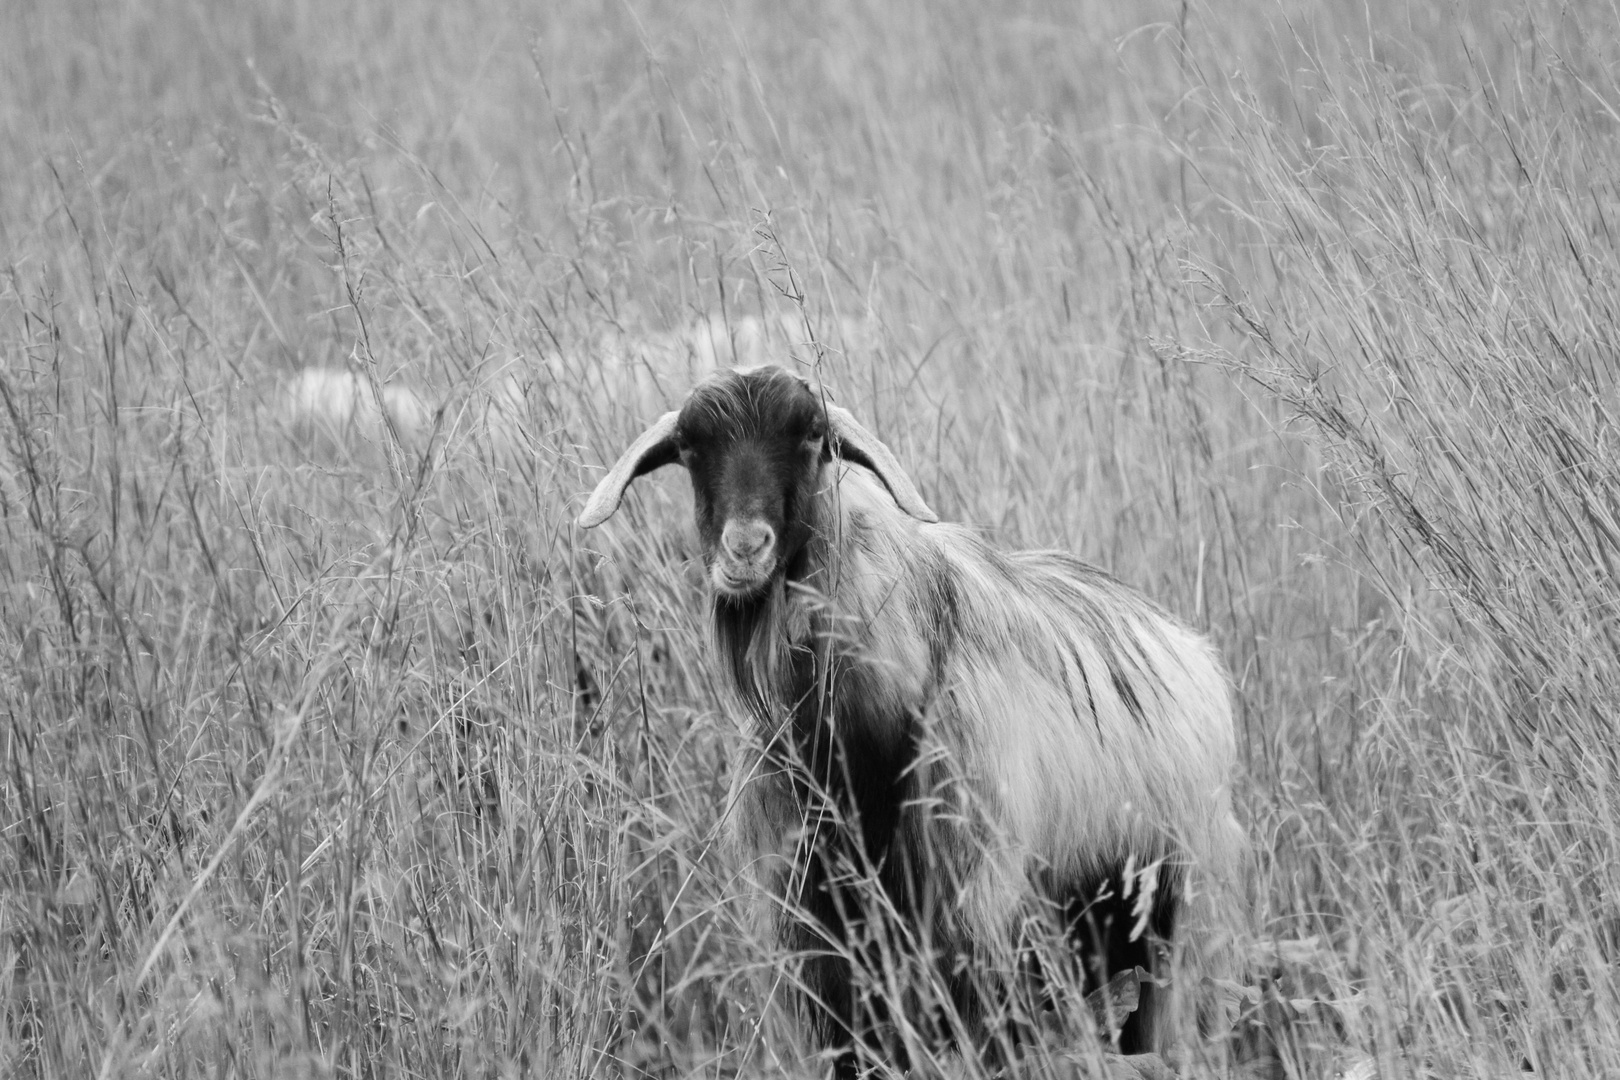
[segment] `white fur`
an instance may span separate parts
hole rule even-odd
[[[417,390],[407,385],[394,383],[378,387],[360,373],[341,368],[311,367],[300,371],[287,386],[283,399],[286,414],[295,425],[315,427],[341,439],[354,436],[373,441],[385,439],[390,422],[403,444],[411,445],[426,433],[432,423],[432,409]]]

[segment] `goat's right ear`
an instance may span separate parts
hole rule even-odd
[[[679,411],[670,411],[663,415],[634,441],[595,488],[577,522],[581,528],[595,528],[615,513],[629,484],[640,475],[677,461],[679,454],[676,430]]]

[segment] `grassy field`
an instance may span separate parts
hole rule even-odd
[[[1276,1075],[1426,1077],[1620,1074],[1620,584],[1620,67],[1620,15],[1609,3],[1189,2],[852,3],[196,3],[17,0],[0,41],[0,1075],[22,1077],[818,1075],[762,1017],[759,974],[782,962],[743,931],[720,833],[734,732],[705,659],[701,583],[679,470],[639,486],[624,515],[591,535],[571,525],[584,494],[643,419],[646,401],[603,391],[599,372],[626,348],[719,314],[802,314],[829,384],[897,450],[936,509],[1011,546],[1062,546],[1107,567],[1214,636],[1235,673],[1242,763],[1236,801],[1254,843],[1245,982],[1266,996]],[[302,368],[348,366],[376,385],[417,387],[438,408],[428,430],[343,429],[289,416],[287,387]],[[1188,1052],[1185,1075],[1221,1075],[1219,1058]]]

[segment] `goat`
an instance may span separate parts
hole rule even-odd
[[[592,529],[613,515],[634,478],[670,463],[690,470],[719,662],[751,728],[745,764],[732,779],[732,835],[758,886],[757,905],[778,943],[804,957],[799,1004],[815,1042],[837,1053],[840,1076],[855,1076],[862,1049],[907,1064],[896,1016],[935,1025],[947,1042],[969,1035],[986,1054],[1007,1043],[992,1019],[1010,985],[985,978],[986,959],[1017,949],[1033,918],[1055,924],[1089,988],[1138,966],[1164,975],[1173,931],[1193,922],[1192,952],[1204,952],[1229,913],[1244,837],[1231,812],[1228,785],[1235,754],[1228,679],[1211,645],[1134,590],[1064,552],[998,552],[964,527],[940,523],[891,451],[844,409],[828,403],[803,379],[776,366],[713,373],[632,442],[591,494],[577,524]],[[872,968],[895,954],[919,958],[957,1020],[913,1016],[916,988],[872,994]],[[1122,1052],[1153,1050],[1167,1042],[1170,1000],[1150,979],[1118,1036]],[[1052,975],[1026,955],[1009,979]]]
[[[301,369],[284,389],[283,410],[302,435],[322,433],[343,443],[352,435],[371,442],[387,439],[390,424],[402,443],[413,445],[432,427],[432,409],[422,394],[412,387],[401,383],[377,386],[356,370],[317,366]]]
[[[773,354],[813,361],[819,351],[810,325],[800,311],[776,309],[760,314],[702,313],[670,330],[637,332],[612,327],[591,337],[584,348],[535,356],[513,353],[481,363],[470,382],[457,390],[414,382],[398,374],[376,384],[360,369],[314,365],[299,370],[279,388],[280,415],[301,438],[322,437],[340,445],[387,442],[391,428],[404,446],[420,450],[435,430],[436,412],[445,407],[450,424],[466,424],[485,430],[498,450],[524,450],[531,391],[543,386],[566,386],[573,396],[584,396],[595,413],[623,411],[640,420],[662,413],[693,382],[721,368],[755,366]],[[868,318],[827,319],[827,332],[845,348],[871,352],[881,345],[880,327]]]

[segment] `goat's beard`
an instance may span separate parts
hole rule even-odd
[[[720,661],[731,677],[730,681],[750,714],[760,723],[770,727],[784,697],[785,655],[788,650],[786,587],[780,574],[767,577],[754,591],[744,594],[716,591],[713,600],[713,627],[715,643]]]

